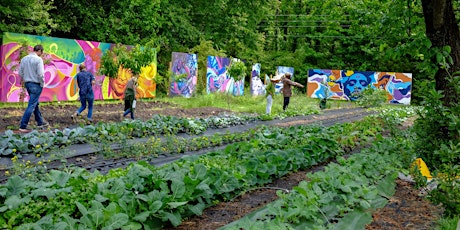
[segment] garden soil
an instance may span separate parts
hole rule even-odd
[[[205,230],[216,229],[242,217],[256,210],[277,199],[276,191],[280,189],[290,190],[301,181],[306,179],[305,175],[310,172],[315,172],[322,169],[325,165],[319,165],[306,170],[295,172],[276,180],[262,188],[252,190],[239,195],[229,201],[220,203],[205,210],[202,215],[184,220],[181,226],[164,228],[170,230],[174,229],[187,230]],[[385,207],[373,213],[373,222],[365,228],[369,230],[389,229],[433,229],[437,220],[442,214],[443,208],[432,204],[423,196],[420,190],[414,188],[414,184],[401,180],[397,180],[396,192]],[[167,103],[151,101],[153,102],[139,102],[135,113],[136,119],[147,120],[155,114],[168,115],[182,117],[206,117],[231,112],[225,109],[210,107],[187,109],[179,108]],[[81,123],[85,123],[84,119],[80,119],[76,122],[71,119],[71,114],[75,112],[78,106],[66,105],[41,105],[41,112],[45,119],[50,123],[51,127],[60,129],[76,127]],[[96,102],[94,107],[93,122],[120,122],[123,104],[100,104]],[[1,117],[0,133],[8,129],[17,131],[24,108],[4,108],[0,110]],[[32,128],[35,123],[32,116],[30,124]],[[84,112],[82,117],[86,116],[86,112]],[[298,124],[294,121],[293,125]]]

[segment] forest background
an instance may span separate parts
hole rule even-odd
[[[158,48],[158,75],[167,77],[172,52],[197,53],[199,58],[199,76],[198,93],[205,91],[206,56],[211,55],[241,58],[251,63],[261,63],[261,74],[274,74],[277,65],[295,67],[295,81],[306,83],[308,69],[316,68],[367,71],[405,72],[414,74],[412,90],[423,93],[423,81],[432,82],[437,68],[431,60],[436,54],[436,50],[430,49],[431,43],[426,35],[423,9],[420,1],[367,1],[317,0],[313,1],[277,0],[234,1],[224,0],[209,1],[199,0],[172,1],[164,0],[123,0],[115,1],[99,0],[95,1],[79,0],[51,1],[47,0],[0,0],[0,33],[11,32],[132,45],[139,44],[149,44]],[[412,94],[412,101],[418,102],[420,93]],[[167,89],[158,88],[159,94],[166,93]]]

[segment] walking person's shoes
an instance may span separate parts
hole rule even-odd
[[[48,126],[49,128],[49,123],[45,121],[40,125],[37,125],[37,129],[41,130],[45,130]]]
[[[71,115],[72,122],[73,120],[74,122],[79,115],[78,113],[75,113]]]
[[[32,129],[24,128],[19,128],[19,132],[21,133],[25,133],[23,134],[28,133],[29,133],[33,131]]]
[[[49,123],[45,121],[46,122],[44,122],[40,125],[36,126],[41,129],[45,128],[49,126]]]

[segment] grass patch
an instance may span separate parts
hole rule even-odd
[[[191,98],[177,97],[146,98],[140,99],[145,102],[154,101],[162,102],[170,104],[175,107],[188,108],[213,107],[231,110],[231,111],[239,113],[250,113],[265,114],[266,102],[265,96],[254,96],[247,94],[240,96],[235,96],[219,93],[213,93],[215,94],[199,95]],[[319,99],[310,98],[303,94],[298,93],[291,96],[288,112],[294,112],[300,114],[319,110]],[[279,94],[273,98],[272,114],[277,114],[282,113],[283,100],[283,96]],[[81,105],[79,101],[63,101],[61,102],[53,101],[51,102],[40,102],[40,106],[58,106],[68,105],[77,107]],[[346,101],[328,100],[327,108],[342,108],[355,106],[354,103]],[[0,109],[8,108],[23,109],[27,108],[27,102],[2,102],[0,105]],[[108,100],[99,100],[95,101],[95,104],[121,104],[124,102],[119,99],[110,99]]]

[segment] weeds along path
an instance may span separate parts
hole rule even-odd
[[[185,156],[196,155],[201,155],[215,150],[224,149],[228,144],[218,146],[180,153],[171,154],[163,153],[156,156],[132,157],[117,157],[117,151],[121,151],[122,147],[116,144],[108,146],[100,146],[89,144],[72,145],[60,150],[59,153],[52,153],[39,158],[32,154],[24,155],[21,160],[28,161],[33,165],[40,161],[51,161],[47,163],[47,169],[58,169],[67,166],[76,166],[92,171],[97,170],[103,174],[114,168],[123,168],[134,162],[141,160],[145,160],[151,164],[158,166],[172,162]],[[325,126],[330,126],[339,123],[352,122],[361,119],[373,113],[361,108],[349,108],[343,109],[325,110],[320,114],[305,116],[290,117],[282,120],[260,121],[251,122],[244,125],[233,126],[228,128],[216,129],[210,129],[199,135],[178,134],[177,137],[182,137],[184,142],[191,138],[202,136],[211,136],[217,133],[240,133],[262,126],[276,126],[285,127],[312,124],[317,124]],[[2,157],[0,164],[0,183],[5,183],[8,177],[5,173],[6,170],[10,170],[14,166],[9,158]],[[139,138],[130,140],[124,145],[132,146],[137,145],[147,145],[149,138]],[[104,156],[101,152],[106,151],[108,147],[113,152],[112,157]],[[164,140],[165,136],[159,136]]]

